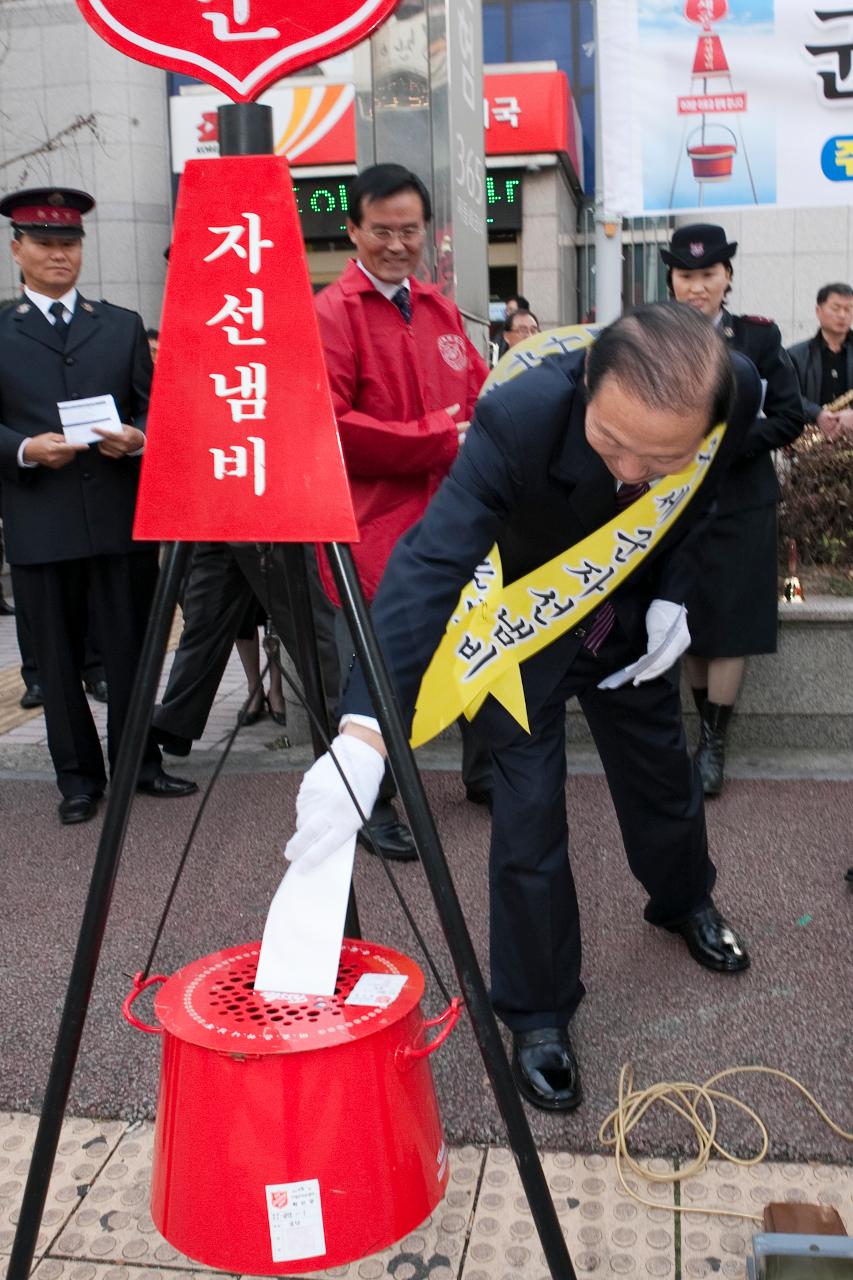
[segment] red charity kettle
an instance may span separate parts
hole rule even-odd
[[[152,1172],[151,1211],[155,1226],[176,1249],[207,1266],[242,1274],[284,1275],[339,1266],[378,1251],[403,1238],[430,1215],[443,1196],[448,1180],[448,1156],[428,1058],[448,1036],[462,1012],[458,997],[439,1017],[425,1023],[419,1006],[424,990],[423,973],[411,959],[372,942],[344,939],[335,993],[331,996],[266,996],[253,990],[260,942],[215,952],[166,977],[137,978],[122,1007],[126,1018],[136,1028],[162,1035],[162,1058]],[[155,984],[157,1027],[139,1022],[131,1008],[139,993]],[[425,1044],[425,1028],[442,1026],[434,1041]]]

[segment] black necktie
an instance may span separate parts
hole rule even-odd
[[[407,286],[401,286],[392,297],[391,300],[400,312],[407,324],[411,322],[412,311],[411,310],[410,292]]]
[[[64,346],[66,339],[69,327],[64,318],[64,305],[58,300],[51,304],[49,308],[50,314],[55,317],[55,323],[53,327]]]
[[[585,638],[583,647],[596,655],[611,632],[616,620],[615,612],[610,601],[606,600],[591,616],[590,625]],[[646,493],[650,487],[647,481],[631,484],[621,484],[616,494],[616,509],[621,512]]]

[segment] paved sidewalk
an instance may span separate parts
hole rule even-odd
[[[849,1145],[832,1138],[808,1108],[770,1084],[750,1096],[768,1123],[775,1162],[749,1169],[718,1163],[675,1193],[698,1214],[674,1216],[672,1186],[655,1182],[640,1189],[656,1207],[636,1205],[618,1185],[615,1163],[596,1143],[597,1126],[613,1104],[619,1064],[635,1060],[646,1082],[678,1075],[698,1080],[737,1061],[767,1061],[791,1070],[814,1088],[837,1122],[851,1128],[849,894],[840,877],[853,858],[853,753],[780,753],[737,757],[725,795],[708,808],[712,840],[721,855],[725,899],[749,929],[755,964],[740,980],[724,980],[693,967],[678,943],[641,923],[642,897],[626,870],[606,789],[594,758],[572,753],[569,798],[584,922],[588,995],[575,1022],[586,1090],[586,1104],[569,1119],[528,1112],[578,1275],[741,1278],[754,1224],[733,1216],[738,1207],[757,1215],[770,1200],[800,1200],[835,1206],[853,1233],[853,1178]],[[38,1280],[174,1280],[204,1273],[159,1237],[147,1213],[157,1052],[118,1021],[118,1005],[142,959],[197,800],[170,804],[144,800],[135,805],[71,1101],[72,1112],[125,1117],[112,1120],[67,1118],[39,1245]],[[84,828],[59,828],[41,712],[17,714],[15,620],[0,618],[0,797],[4,851],[0,863],[0,926],[4,934],[4,983],[0,985],[0,1025],[18,1029],[4,1041],[1,1105],[37,1112],[101,818]],[[435,1061],[436,1083],[452,1151],[450,1188],[431,1219],[384,1253],[323,1274],[367,1280],[544,1280],[547,1275],[528,1210],[470,1031],[464,1024]],[[241,732],[191,859],[158,960],[166,973],[215,948],[256,936],[281,869],[279,847],[308,748],[288,748],[282,731],[267,719]],[[444,740],[419,754],[452,871],[484,968],[487,816],[461,799],[455,742]],[[0,1111],[0,1279],[5,1273],[37,1115]],[[167,758],[167,769],[206,781],[245,698],[245,680],[236,654],[229,663],[204,737],[187,762]],[[409,952],[413,943],[374,858],[357,862],[356,883],[365,934]],[[399,871],[407,897],[445,973],[450,965],[419,867]],[[672,1166],[657,1153],[687,1158],[691,1144],[677,1128],[655,1122],[638,1133],[656,1173]],[[754,1149],[755,1133],[730,1112],[724,1121],[740,1153]],[[91,703],[102,734],[107,709]],[[728,1212],[717,1219],[705,1211],[716,1205]]]
[[[627,1177],[630,1186],[657,1207],[639,1206],[619,1186],[614,1160],[598,1154],[549,1153],[543,1156],[544,1169],[578,1276],[688,1278],[718,1275],[733,1280],[746,1276],[744,1262],[757,1224],[734,1215],[739,1211],[758,1215],[770,1200],[803,1201],[836,1207],[849,1228],[853,1223],[853,1169],[822,1165],[774,1164],[745,1169],[717,1162],[681,1188],[680,1201],[699,1212],[674,1215],[672,1185]],[[37,1280],[177,1280],[211,1273],[177,1252],[155,1229],[148,1211],[153,1125],[68,1118],[65,1122],[38,1245]],[[511,1154],[503,1148],[470,1146],[451,1151],[451,1178],[446,1196],[433,1215],[406,1238],[378,1255],[314,1275],[375,1280],[547,1280],[547,1271]],[[5,1275],[36,1122],[28,1115],[0,1113],[0,1275]],[[669,1162],[655,1158],[649,1166],[657,1175],[673,1168]],[[198,1177],[208,1176],[215,1195],[215,1171],[200,1167]],[[725,1217],[711,1217],[708,1208],[725,1210]]]

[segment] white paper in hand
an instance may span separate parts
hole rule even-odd
[[[355,841],[355,835],[346,844],[317,865],[303,868],[299,862],[293,863],[285,875],[272,901],[265,926],[254,989],[259,992],[322,995],[334,994],[340,959],[346,911],[354,861]]]
[[[102,437],[93,431],[93,427],[113,433],[121,433],[122,427],[114,397],[110,394],[82,399],[58,402],[57,406],[64,435],[68,444],[80,444],[101,443]]]

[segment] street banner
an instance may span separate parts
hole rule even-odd
[[[286,160],[272,155],[189,161],[185,169],[177,207],[158,358],[149,413],[134,532],[137,540],[355,542],[358,537],[327,378],[290,172]]]
[[[105,41],[131,58],[192,76],[217,87],[235,101],[253,101],[265,87],[304,66],[312,65],[364,40],[391,12],[398,0],[289,0],[192,0],[188,3],[144,4],[137,0],[76,0],[85,19]]]
[[[604,206],[627,216],[756,207],[783,208],[847,205],[853,195],[853,4],[850,0],[599,0],[598,72],[601,84]]]

